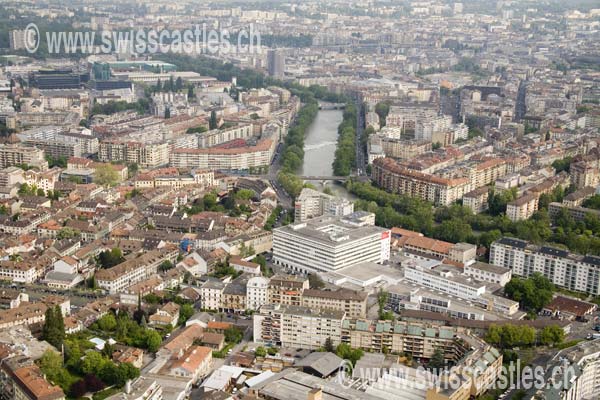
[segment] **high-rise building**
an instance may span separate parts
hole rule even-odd
[[[285,70],[285,55],[281,50],[273,49],[268,51],[267,56],[267,62],[268,72],[270,76],[277,78],[283,78]]]

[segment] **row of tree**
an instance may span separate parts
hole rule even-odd
[[[537,332],[533,327],[526,325],[519,325],[505,324],[503,325],[491,325],[485,337],[487,342],[502,349],[510,349],[519,346],[548,345],[557,345],[563,342],[565,335],[563,329],[556,325],[552,325],[545,327]]]
[[[348,176],[356,166],[356,141],[357,107],[352,103],[347,103],[343,115],[343,119],[338,128],[338,137],[337,146],[333,163],[333,174],[339,176]]]
[[[600,218],[589,212],[582,221],[575,221],[566,209],[551,218],[547,211],[547,205],[552,201],[560,201],[567,191],[558,188],[549,194],[545,194],[540,197],[540,208],[530,219],[513,222],[501,211],[505,209],[507,200],[514,197],[512,191],[497,194],[491,189],[489,203],[491,212],[474,214],[470,209],[459,204],[435,208],[428,202],[403,195],[389,193],[369,183],[350,181],[345,185],[349,191],[360,199],[355,202],[355,208],[375,213],[377,225],[387,227],[400,227],[421,232],[427,236],[451,242],[468,242],[489,248],[490,243],[504,236],[512,236],[538,244],[552,243],[578,253],[600,255]]]
[[[306,133],[316,117],[318,110],[318,102],[312,95],[306,97],[306,101],[299,112],[292,127],[290,127],[284,143],[280,162],[281,168],[278,177],[278,181],[286,192],[293,197],[298,196],[303,187],[303,182],[294,173],[302,166],[304,157],[304,141]]]

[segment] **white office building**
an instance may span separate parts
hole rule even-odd
[[[357,212],[345,217],[321,217],[275,229],[273,233],[273,254],[275,263],[299,272],[331,272],[365,262],[381,263],[390,259],[390,230],[374,226],[373,213]]]
[[[545,276],[556,285],[569,290],[583,292],[595,295],[600,295],[600,257],[579,255],[565,250],[544,246],[537,246],[522,240],[511,238],[503,238],[491,244],[490,255],[490,264],[511,268],[515,275],[526,277],[538,272]]]

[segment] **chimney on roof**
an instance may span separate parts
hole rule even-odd
[[[322,400],[323,396],[323,393],[321,388],[314,388],[310,390],[307,397],[307,400]]]

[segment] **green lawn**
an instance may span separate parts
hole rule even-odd
[[[577,339],[565,342],[564,342],[556,346],[556,348],[560,350],[571,347],[576,345],[580,342],[584,340],[585,339]]]
[[[110,387],[94,394],[93,396],[93,400],[103,400],[113,395],[121,392],[123,390],[120,388],[114,387]]]

